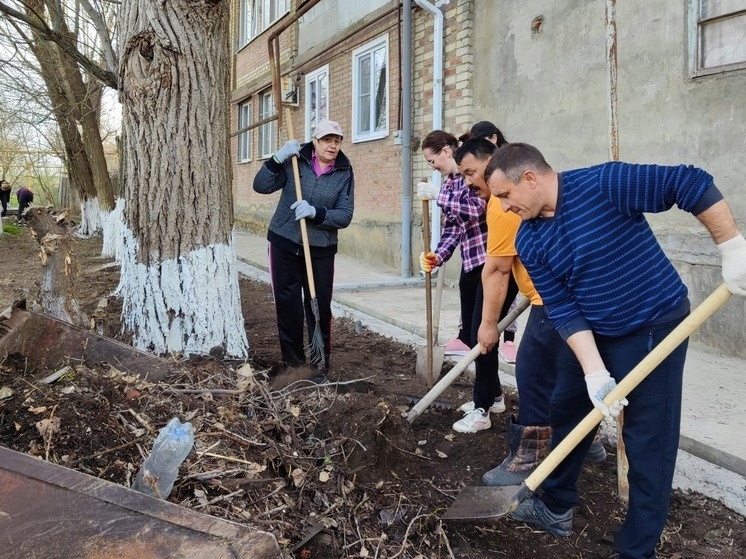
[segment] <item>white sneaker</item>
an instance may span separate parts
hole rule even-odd
[[[488,429],[491,427],[491,423],[488,413],[487,415],[481,407],[465,414],[465,416],[460,420],[453,424],[452,428],[457,432],[464,433],[475,433],[479,431]]]
[[[506,407],[504,397],[500,396],[501,397],[496,398],[494,403],[489,409],[490,413],[498,414],[506,411]],[[472,400],[460,406],[457,410],[467,413],[473,411],[475,408],[475,404]]]

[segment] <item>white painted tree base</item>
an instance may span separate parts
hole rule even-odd
[[[103,239],[102,256],[107,257],[112,257],[116,262],[120,262],[124,243],[122,233],[124,226],[124,214],[125,202],[124,198],[118,198],[112,211],[107,214],[103,221]]]
[[[186,357],[207,354],[216,347],[223,348],[227,357],[246,358],[248,351],[248,342],[245,334],[236,267],[235,242],[232,237],[230,245],[216,244],[198,249],[173,260],[168,260],[149,266],[137,262],[137,242],[131,230],[124,224],[122,228],[121,277],[116,294],[123,298],[123,327],[134,333],[133,346],[158,354],[171,353],[182,354]]]
[[[99,233],[102,229],[102,224],[109,212],[104,211],[100,209],[99,201],[97,197],[93,197],[81,202],[81,221],[75,232],[76,236],[83,238],[89,238]]]

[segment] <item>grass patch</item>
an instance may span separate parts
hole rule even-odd
[[[6,224],[4,223],[2,228],[4,233],[15,235],[19,234],[21,232],[21,228],[16,224],[10,223]]]

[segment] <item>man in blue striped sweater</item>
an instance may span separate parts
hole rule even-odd
[[[568,344],[558,360],[559,372],[550,407],[554,447],[595,407],[607,417],[616,417],[626,404],[624,435],[629,463],[630,502],[627,515],[614,544],[621,559],[654,559],[655,548],[666,522],[679,438],[683,370],[687,343],[675,349],[627,398],[605,406],[603,399],[629,371],[690,313],[687,289],[659,245],[643,214],[668,210],[674,205],[695,215],[709,231],[721,251],[723,279],[733,293],[746,296],[746,241],[738,230],[731,212],[708,172],[689,166],[666,167],[613,162],[556,174],[536,148],[526,144],[508,144],[497,151],[483,173],[493,195],[500,199],[504,211],[513,211],[523,219],[516,241],[517,251],[544,302],[551,322]],[[542,484],[542,494],[524,502],[510,515],[561,536],[571,535],[573,507],[577,502],[576,482],[587,450],[594,436],[592,431]]]

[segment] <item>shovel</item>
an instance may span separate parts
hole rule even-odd
[[[602,413],[594,408],[542,462],[530,476],[519,486],[493,487],[489,486],[465,487],[443,516],[443,520],[470,520],[502,517],[516,509],[520,503],[530,497],[548,476],[577,445],[604,417]],[[726,285],[722,284],[706,299],[633,369],[607,396],[603,401],[608,404],[625,397],[708,318],[724,305],[731,295]]]
[[[423,346],[418,349],[416,364],[416,373],[421,377],[430,378],[427,370],[432,371],[432,378],[437,378],[440,374],[444,359],[444,348],[438,345],[438,339],[442,297],[443,287],[445,275],[445,262],[440,267],[436,287],[435,298],[431,330],[432,332],[432,366],[428,369],[428,355],[430,352],[427,345]]]
[[[405,417],[410,424],[429,407],[456,378],[480,355],[482,346],[478,344],[465,356],[424,396],[415,405]],[[516,320],[518,316],[527,309],[531,301],[527,298],[523,298],[516,306],[503,320],[498,323],[498,335],[502,333],[506,328]]]
[[[435,374],[439,376],[444,356],[444,349],[435,345],[433,334],[432,299],[431,273],[426,271],[425,276],[426,306],[426,346],[418,352],[416,364],[416,374],[426,377],[428,390],[432,387]],[[429,199],[423,199],[423,226],[424,248],[425,253],[430,252]],[[442,289],[444,274],[442,269],[439,274],[437,299],[439,301],[442,296]],[[438,302],[438,315],[440,310]]]

